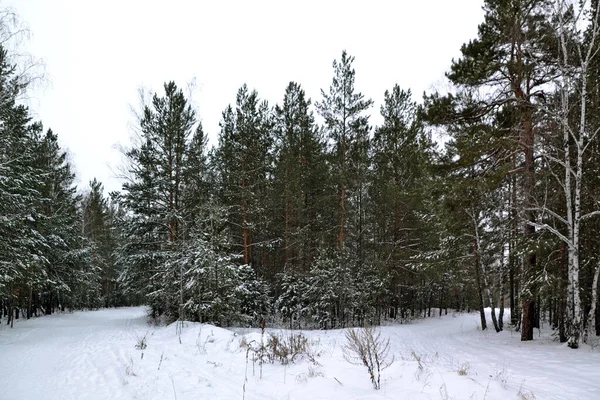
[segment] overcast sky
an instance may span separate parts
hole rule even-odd
[[[197,86],[193,98],[205,130],[216,144],[221,113],[228,104],[234,103],[237,89],[245,82],[272,105],[282,100],[286,84],[292,80],[299,82],[314,102],[321,100],[320,89],[328,90],[333,74],[332,61],[339,58],[344,48],[355,58],[356,88],[375,101],[371,123],[379,124],[379,109],[384,91],[397,83],[404,89],[411,88],[416,99],[420,101],[422,93],[441,83],[452,58],[459,56],[460,45],[477,35],[477,26],[483,19],[482,0],[476,0],[302,1],[106,0],[4,0],[1,4],[12,6],[31,29],[32,36],[25,49],[44,61],[49,84],[32,92],[30,105],[36,116],[57,133],[61,143],[71,153],[78,177],[78,184],[83,187],[95,176],[110,190],[119,190],[121,184],[114,174],[122,158],[114,145],[128,143],[134,119],[129,106],[137,104],[137,90],[141,86],[160,91],[164,81],[173,80],[183,88],[194,79]]]

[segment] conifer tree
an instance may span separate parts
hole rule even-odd
[[[519,208],[524,236],[531,244],[535,231],[533,223],[537,217],[533,211],[536,167],[534,160],[536,127],[539,123],[539,102],[544,99],[543,88],[551,79],[555,70],[551,55],[552,41],[549,13],[549,2],[545,0],[518,0],[514,1],[486,0],[484,4],[485,20],[479,27],[477,38],[461,46],[462,57],[453,62],[448,77],[458,90],[456,95],[448,95],[442,98],[433,96],[429,101],[439,113],[432,119],[449,124],[462,120],[488,122],[499,114],[511,115],[512,124],[497,125],[496,140],[492,146],[484,140],[484,135],[478,142],[482,147],[472,149],[494,168],[512,166],[506,170],[519,175]],[[533,340],[533,327],[537,324],[535,313],[535,294],[536,254],[531,249],[524,254],[524,275],[521,283],[522,301],[522,340]]]
[[[82,234],[87,240],[91,249],[92,264],[99,268],[100,272],[101,295],[105,307],[113,306],[117,304],[117,273],[114,255],[117,239],[115,229],[115,211],[114,204],[110,204],[110,199],[105,197],[103,193],[103,185],[94,178],[90,183],[90,190],[84,197],[82,201]]]
[[[32,124],[28,109],[17,103],[17,98],[25,88],[16,72],[16,67],[9,62],[9,52],[0,44],[0,198],[0,272],[0,294],[9,317],[8,321],[12,323],[13,309],[19,299],[14,294],[22,288],[26,291],[30,298],[48,282],[44,274],[47,262],[43,254],[47,248],[45,237],[37,233],[38,210],[35,206],[41,195],[35,188],[39,183],[40,173],[35,164],[35,150],[38,145],[38,137],[42,127],[38,124]],[[33,310],[29,302],[28,318]]]
[[[267,103],[259,99],[256,91],[250,91],[245,84],[237,92],[235,112],[230,105],[223,113],[219,138],[219,146],[215,155],[215,162],[219,175],[219,199],[229,212],[229,228],[235,252],[239,252],[242,262],[251,266],[261,273],[267,273],[272,255],[269,250],[269,208],[267,203],[272,196],[269,192],[272,166],[271,111]]]
[[[319,217],[320,211],[324,206],[324,195],[327,173],[324,156],[324,145],[310,110],[311,101],[305,97],[305,92],[298,83],[290,82],[286,90],[282,105],[275,106],[275,129],[276,157],[274,170],[273,187],[275,210],[278,210],[274,222],[281,244],[281,258],[283,267],[292,275],[306,273],[317,254],[318,245],[323,241],[322,221]]]
[[[332,179],[336,186],[337,204],[333,211],[337,221],[337,246],[340,250],[345,246],[347,237],[351,237],[358,256],[362,257],[364,241],[364,217],[366,210],[366,202],[365,195],[367,182],[369,135],[368,115],[365,114],[373,103],[371,99],[366,99],[362,93],[355,91],[355,72],[352,66],[354,58],[343,51],[340,60],[333,61],[334,76],[328,93],[321,89],[323,100],[316,104],[318,112],[324,119],[327,138],[331,146],[330,155]]]
[[[129,211],[124,228],[128,240],[120,251],[123,268],[122,278],[135,294],[149,296],[154,317],[164,314],[169,318],[177,318],[181,305],[181,271],[177,269],[173,258],[181,243],[184,217],[186,213],[183,207],[186,152],[188,139],[196,127],[196,116],[184,94],[172,81],[164,85],[164,96],[154,95],[150,104],[145,104],[140,115],[139,127],[140,131],[139,143],[126,153],[129,163],[129,180],[124,185],[123,204]]]
[[[207,204],[211,201],[211,197],[214,191],[213,184],[214,179],[209,168],[209,163],[207,147],[208,139],[202,128],[202,125],[199,123],[189,142],[185,156],[183,176],[184,183],[182,196],[183,220],[185,225],[184,240],[188,240],[193,235],[200,233],[206,227],[200,222],[206,219],[207,215]]]
[[[40,178],[35,188],[41,196],[36,205],[39,211],[36,229],[45,238],[48,248],[45,252],[45,256],[48,261],[46,272],[50,283],[46,286],[43,294],[47,313],[57,306],[64,310],[65,307],[82,307],[87,306],[98,307],[100,300],[98,286],[99,269],[90,262],[90,249],[84,244],[80,229],[76,229],[80,223],[79,205],[81,198],[76,193],[74,182],[75,176],[67,159],[67,154],[58,146],[58,137],[49,129],[41,140],[36,150],[36,164],[40,171]]]
[[[423,218],[429,211],[423,205],[425,198],[424,193],[431,170],[431,160],[432,145],[424,130],[418,111],[418,106],[411,98],[411,92],[403,90],[396,84],[391,91],[386,91],[381,109],[383,124],[375,130],[373,141],[373,181],[369,191],[374,205],[370,214],[373,225],[374,242],[377,246],[374,250],[379,260],[384,263],[386,272],[394,275],[392,283],[395,294],[393,301],[395,311],[401,305],[398,301],[402,290],[406,293],[417,282],[413,273],[406,273],[410,260],[426,249],[427,239],[425,235],[427,231]]]

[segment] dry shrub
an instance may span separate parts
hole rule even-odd
[[[385,339],[381,337],[381,332],[370,327],[357,329],[350,329],[346,331],[346,344],[342,347],[345,360],[354,365],[364,365],[367,369],[372,383],[375,389],[380,389],[380,379],[381,371],[390,366],[394,362],[394,357],[389,358],[390,344],[389,338]]]
[[[147,348],[147,338],[148,332],[146,332],[146,334],[142,336],[136,336],[136,341],[135,348],[139,350],[143,350]]]
[[[308,339],[304,335],[292,333],[286,336],[271,334],[266,345],[271,362],[277,361],[283,365],[293,363],[298,359],[303,357],[307,352],[310,346]]]
[[[468,374],[468,370],[469,372],[470,367],[469,363],[463,363],[459,368],[457,372],[458,372],[458,375],[463,376],[469,375]]]

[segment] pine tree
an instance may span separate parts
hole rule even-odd
[[[373,180],[370,190],[373,205],[370,217],[374,226],[373,231],[376,256],[385,266],[386,273],[395,275],[390,289],[396,293],[391,303],[394,317],[399,306],[404,307],[408,306],[399,302],[401,296],[417,283],[413,272],[406,273],[410,260],[426,249],[427,238],[424,236],[427,231],[423,217],[428,212],[423,206],[425,198],[424,193],[430,172],[432,145],[426,134],[419,116],[417,104],[411,100],[411,91],[403,91],[396,84],[391,91],[386,91],[381,109],[384,124],[376,129],[373,140]]]
[[[211,201],[211,197],[214,191],[213,184],[214,179],[210,170],[207,148],[208,138],[204,132],[200,123],[199,123],[187,147],[185,158],[183,175],[184,185],[182,195],[183,220],[185,224],[184,240],[188,240],[191,236],[202,232],[207,227],[202,225],[202,222],[206,217],[207,204]]]
[[[305,99],[305,92],[298,83],[290,82],[287,88],[282,105],[275,106],[275,152],[276,156],[273,181],[274,206],[277,211],[273,222],[281,245],[281,260],[285,270],[292,275],[305,274],[316,257],[319,243],[323,241],[322,222],[319,217],[321,209],[325,207],[324,200],[327,172],[324,155],[324,145],[309,108],[312,101]]]
[[[101,272],[101,294],[105,308],[106,307],[114,306],[119,296],[117,290],[117,277],[116,262],[114,256],[117,240],[116,233],[114,229],[115,223],[115,208],[103,194],[103,185],[94,178],[90,183],[90,190],[84,197],[82,201],[82,234],[87,240],[92,250],[92,264],[96,266]]]
[[[8,323],[12,322],[13,308],[17,306],[19,301],[17,293],[27,294],[31,300],[34,290],[39,290],[46,283],[45,270],[48,262],[43,253],[47,248],[45,237],[39,234],[36,229],[38,214],[35,204],[42,195],[34,188],[39,184],[40,172],[36,167],[34,151],[38,145],[38,137],[42,127],[38,124],[32,124],[28,109],[17,103],[17,98],[25,88],[16,72],[16,67],[9,62],[9,54],[4,47],[0,45],[0,198],[0,272],[0,295],[3,301],[3,308],[9,314]],[[28,301],[28,318],[32,313],[32,303]]]
[[[67,159],[67,154],[58,146],[58,137],[49,129],[40,142],[36,150],[36,164],[40,171],[40,178],[36,187],[41,196],[36,206],[39,211],[36,229],[46,240],[47,249],[44,253],[48,263],[46,270],[48,282],[45,286],[43,296],[47,314],[57,306],[63,310],[67,307],[76,308],[88,306],[96,308],[99,304],[99,289],[98,285],[99,269],[90,262],[90,250],[83,241],[80,230],[75,228],[81,225],[78,205],[82,199],[76,193],[74,182],[75,176]]]
[[[433,96],[430,100],[438,114],[443,122],[450,124],[460,120],[485,122],[503,113],[512,115],[513,123],[507,126],[497,125],[500,135],[495,134],[498,139],[493,147],[484,141],[485,135],[478,143],[482,145],[481,149],[473,148],[481,154],[481,159],[493,164],[494,168],[512,164],[511,173],[519,173],[519,207],[525,239],[532,242],[535,232],[534,223],[536,216],[533,210],[536,166],[534,160],[536,126],[539,122],[539,102],[543,100],[543,88],[550,80],[555,70],[551,55],[552,37],[549,21],[549,2],[545,0],[524,1],[486,0],[484,4],[485,20],[479,27],[478,37],[461,47],[462,57],[454,61],[447,76],[458,89],[457,95],[449,95],[442,98]],[[533,340],[533,327],[537,324],[535,314],[535,288],[533,283],[536,272],[536,253],[530,250],[524,256],[524,275],[521,283],[522,301],[522,340]]]
[[[306,311],[309,304],[306,295],[309,289],[308,282],[309,277],[308,274],[301,277],[293,274],[294,271],[289,271],[285,270],[278,278],[279,284],[278,290],[279,294],[274,305],[275,311],[282,316],[284,323],[289,321],[289,328],[292,329],[296,328],[301,329],[301,324],[307,317]]]
[[[154,317],[165,314],[167,318],[177,319],[182,306],[181,292],[182,277],[174,255],[181,244],[184,218],[188,212],[184,210],[185,168],[187,142],[196,125],[196,116],[184,94],[172,81],[164,85],[165,96],[154,95],[150,104],[146,104],[141,112],[139,124],[140,132],[139,143],[125,154],[130,162],[129,168],[130,178],[124,185],[123,205],[129,210],[124,227],[128,240],[121,250],[122,279],[133,293],[148,296]]]
[[[249,91],[246,85],[242,85],[237,94],[235,112],[230,105],[223,113],[219,138],[219,146],[216,152],[214,161],[219,174],[219,200],[229,211],[229,231],[232,237],[233,251],[240,252],[242,262],[251,266],[261,274],[271,273],[270,268],[272,255],[270,251],[269,213],[270,185],[272,164],[271,111],[267,103],[259,100],[257,91]]]
[[[356,92],[354,86],[355,72],[352,66],[354,58],[343,51],[339,62],[335,59],[333,63],[334,75],[328,94],[321,89],[323,100],[316,104],[319,113],[325,121],[325,131],[328,139],[331,144],[330,155],[332,170],[332,179],[337,187],[337,205],[333,211],[337,221],[337,246],[340,250],[345,246],[347,237],[351,236],[359,258],[363,258],[364,236],[364,217],[366,210],[366,201],[365,196],[367,181],[369,138],[369,132],[368,117],[365,113],[373,103],[371,99],[365,99],[361,92]]]
[[[33,123],[28,108],[18,103],[18,98],[27,89],[28,77],[17,73],[18,68],[9,61],[12,55],[0,45],[0,193],[2,200],[0,207],[0,234],[2,238],[0,248],[0,293],[11,324],[13,317],[18,319],[21,309],[29,318],[41,309],[48,315],[58,308],[93,307],[98,304],[97,270],[89,263],[90,253],[80,234],[79,196],[75,193],[74,176],[65,151],[59,147],[56,135],[49,129],[45,135],[41,123]],[[5,26],[1,26],[2,34],[6,33]]]

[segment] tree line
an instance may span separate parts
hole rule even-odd
[[[86,195],[77,195],[69,162],[56,143],[56,136],[31,120],[28,109],[18,103],[19,82],[9,61],[1,63],[2,129],[0,136],[0,216],[0,291],[4,314],[48,312],[60,307],[93,307],[148,303],[152,317],[171,321],[182,319],[221,324],[256,324],[264,317],[291,327],[332,328],[380,323],[383,319],[403,320],[456,310],[479,310],[482,329],[488,329],[484,308],[489,306],[495,331],[504,329],[504,304],[510,312],[510,323],[525,340],[533,340],[533,329],[548,320],[560,339],[576,349],[582,341],[592,343],[599,332],[597,287],[600,268],[599,215],[600,90],[598,1],[572,2],[561,0],[486,0],[477,37],[462,46],[460,58],[452,61],[447,75],[451,90],[426,94],[421,104],[414,100],[411,92],[395,85],[383,94],[380,126],[372,127],[373,101],[355,89],[354,58],[345,51],[334,61],[331,84],[313,104],[299,83],[290,82],[280,103],[270,106],[255,90],[242,85],[232,104],[223,110],[217,144],[209,148],[207,136],[190,101],[174,82],[168,82],[137,109],[134,143],[124,151],[126,159],[123,190],[104,196],[101,183],[93,181]]]

